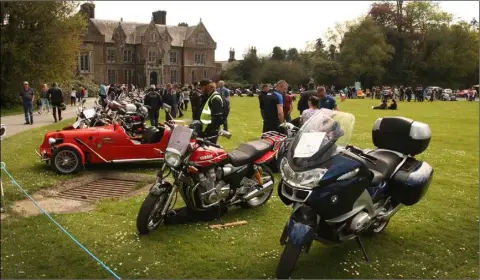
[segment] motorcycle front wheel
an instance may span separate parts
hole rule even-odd
[[[294,244],[288,242],[285,246],[276,269],[276,279],[289,279],[296,266],[296,263],[302,250],[302,246]]]
[[[168,199],[168,192],[163,192],[159,195],[154,195],[149,193],[145,199],[140,209],[138,214],[136,223],[138,232],[142,235],[146,235],[151,231],[155,229],[160,225],[164,218],[161,213]]]

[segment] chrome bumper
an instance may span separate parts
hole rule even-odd
[[[39,156],[40,160],[40,161],[44,162],[42,161],[47,161],[51,159],[44,156],[42,156],[36,149],[34,150],[37,155]]]

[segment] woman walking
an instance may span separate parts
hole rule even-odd
[[[47,110],[47,113],[51,112],[50,111],[49,101],[47,97],[48,87],[46,84],[43,84],[41,90],[40,89],[39,99],[41,103],[40,103],[41,105],[38,111],[39,114],[42,114],[42,111]]]
[[[76,100],[78,96],[77,91],[75,90],[76,89],[72,87],[71,94],[70,93],[71,101],[71,107],[76,106]]]

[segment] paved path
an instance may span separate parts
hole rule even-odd
[[[36,110],[33,111],[34,125],[24,125],[25,119],[23,113],[9,116],[1,117],[1,124],[6,125],[6,138],[27,130],[44,126],[55,123],[54,122],[52,111],[49,113],[44,113],[40,116]],[[76,117],[77,112],[78,104],[74,107],[67,105],[66,111],[62,111],[62,118],[65,119],[72,118]],[[86,98],[85,106],[88,107],[93,106],[95,98]]]

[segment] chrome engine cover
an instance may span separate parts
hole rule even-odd
[[[360,232],[370,226],[372,219],[368,213],[363,211],[360,212],[354,216],[350,224],[350,229],[354,232]]]

